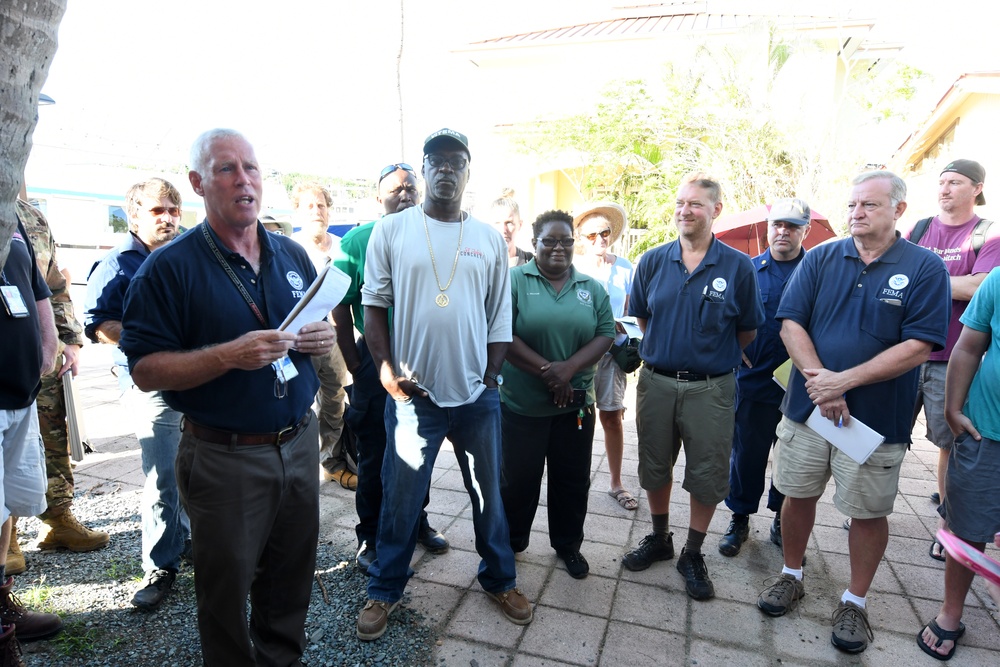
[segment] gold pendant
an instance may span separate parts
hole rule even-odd
[[[439,293],[435,299],[435,303],[440,307],[445,307],[449,305],[449,299],[447,295],[443,293]]]

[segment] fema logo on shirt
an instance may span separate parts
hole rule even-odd
[[[727,281],[723,277],[719,277],[713,280],[712,285],[713,290],[720,292],[725,291],[728,285]]]
[[[294,290],[298,291],[302,289],[304,285],[304,281],[298,273],[294,271],[290,271],[286,273],[286,278],[291,286]]]
[[[909,277],[903,274],[896,274],[891,276],[888,282],[890,288],[894,290],[903,290],[909,283]]]
[[[879,298],[885,301],[887,297],[894,300],[898,300],[903,298],[903,294],[902,290],[909,284],[909,277],[903,274],[895,274],[888,279],[888,286],[883,288]],[[887,301],[899,306],[901,302],[895,301]]]
[[[592,305],[592,295],[590,291],[585,289],[578,289],[577,294],[578,302],[582,305],[588,306]]]

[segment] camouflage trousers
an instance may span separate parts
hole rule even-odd
[[[54,372],[41,377],[41,389],[36,399],[40,433],[44,444],[46,471],[48,482],[46,496],[48,508],[39,518],[47,519],[61,514],[72,501],[74,492],[74,479],[70,457],[65,404],[62,379]]]

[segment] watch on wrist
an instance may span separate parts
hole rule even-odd
[[[498,386],[502,386],[504,381],[503,375],[499,373],[495,373],[487,371],[485,375],[488,378],[494,381]]]

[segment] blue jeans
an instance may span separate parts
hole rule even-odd
[[[401,598],[407,582],[413,572],[409,565],[416,545],[422,501],[426,495],[436,457],[445,437],[451,441],[472,503],[476,548],[482,559],[478,571],[478,581],[488,593],[500,593],[513,589],[516,584],[515,562],[500,493],[500,405],[498,389],[486,389],[475,402],[452,408],[439,408],[427,397],[416,397],[404,402],[387,399],[385,414],[387,443],[382,472],[383,498],[377,537],[377,558],[369,569],[368,598],[393,604]]]
[[[141,504],[142,544],[142,565],[145,572],[159,569],[179,571],[180,558],[190,534],[190,522],[180,503],[175,471],[175,464],[181,433],[179,429],[181,414],[165,404],[161,392],[144,392],[133,385],[120,398],[141,448],[142,470],[146,477]]]

